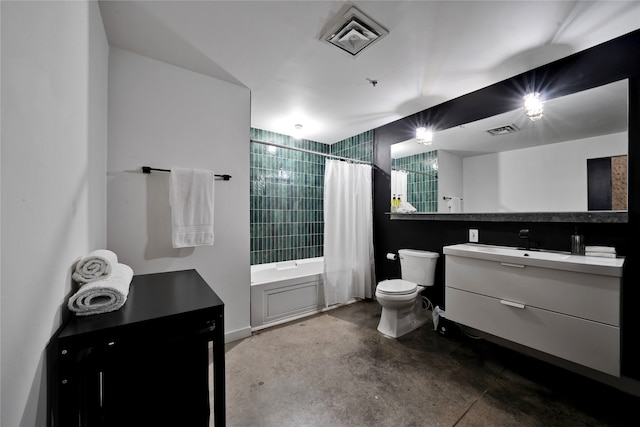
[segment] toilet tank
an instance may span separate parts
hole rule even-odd
[[[423,286],[433,286],[434,282],[435,270],[436,265],[439,255],[438,253],[419,250],[407,249],[401,249],[397,252],[399,253],[401,269],[401,279],[416,283]]]

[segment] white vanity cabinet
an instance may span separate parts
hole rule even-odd
[[[445,261],[445,317],[455,322],[551,355],[618,377],[620,376],[620,298],[623,258],[596,258],[560,253],[530,251],[483,245],[462,244],[444,247]]]

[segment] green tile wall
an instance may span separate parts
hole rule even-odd
[[[437,151],[432,151],[415,155],[397,159],[392,159],[392,168],[398,170],[405,170],[410,172],[407,178],[407,195],[403,195],[402,198],[410,203],[416,208],[418,212],[438,212],[438,187],[437,168],[438,162]]]
[[[256,143],[251,143],[250,156],[250,257],[251,265],[323,256],[324,209],[323,202],[324,167],[326,158],[324,156]],[[251,139],[276,143],[282,145],[289,146],[361,160],[372,160],[373,130],[331,145],[308,140],[297,140],[289,136],[252,128]]]
[[[335,143],[330,146],[330,154],[342,157],[369,162],[372,163],[373,159],[373,130],[371,130],[355,136]]]

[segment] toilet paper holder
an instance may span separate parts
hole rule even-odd
[[[390,260],[394,261],[397,260],[397,254],[393,253],[387,253],[386,256],[387,259]]]

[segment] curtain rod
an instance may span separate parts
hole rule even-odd
[[[343,157],[324,153],[306,149],[288,146],[280,144],[252,139],[251,138],[250,142],[277,147],[279,148],[288,149],[305,153],[319,155],[325,157],[344,161],[351,162],[361,163],[371,165],[371,162]]]
[[[418,171],[407,169],[393,169],[393,167],[392,166],[392,171],[403,172],[408,173],[412,173],[424,175],[434,178],[438,178],[437,171],[436,173],[430,172],[426,172]]]
[[[169,169],[165,169],[155,168],[147,166],[142,166],[142,172],[148,174],[152,171],[171,172],[171,170]],[[226,181],[230,180],[231,179],[231,175],[225,174],[214,174],[215,177],[217,177],[221,178]]]

